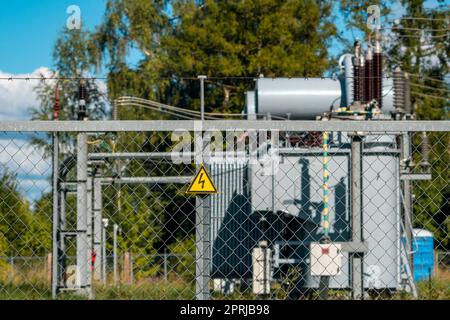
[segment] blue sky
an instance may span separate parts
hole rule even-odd
[[[66,12],[68,6],[75,4],[80,7],[84,26],[92,28],[101,22],[103,15],[105,0],[12,0],[0,0],[0,38],[2,42],[2,50],[0,50],[0,70],[5,72],[14,73],[29,73],[41,66],[52,67],[52,51],[55,40],[59,32],[66,23],[66,21],[69,16]]]
[[[80,7],[84,26],[91,30],[102,21],[106,0],[0,0],[0,38],[1,42],[0,49],[0,71],[16,74],[30,73],[40,67],[51,67],[53,46],[59,32],[65,25],[69,15],[66,12],[68,6],[75,4]],[[130,54],[129,60],[133,63],[137,62],[140,56],[134,52]],[[337,54],[340,48],[335,41],[331,54]],[[436,6],[436,0],[426,1],[428,7]],[[343,17],[339,17],[337,24],[341,29],[343,25]],[[401,10],[394,10],[393,16],[400,16]]]

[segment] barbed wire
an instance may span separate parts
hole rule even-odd
[[[253,80],[255,81],[259,79],[273,79],[273,80],[281,78],[290,80],[299,79],[309,80],[310,79],[331,79],[346,78],[353,79],[353,76],[347,77],[340,75],[309,77],[301,76],[282,76],[276,76],[252,77],[244,76],[216,77],[218,76],[207,77],[206,80]],[[53,80],[60,81],[103,80],[108,80],[108,77],[60,77],[62,78],[54,77],[25,77],[12,76],[8,77],[0,77],[0,80],[7,81],[42,81]],[[197,81],[200,80],[196,77],[173,77],[169,78],[161,77],[145,77],[145,76],[140,79],[159,81],[172,80],[193,80]],[[361,76],[360,79],[370,79],[379,78],[374,76],[370,77],[365,76]],[[392,75],[383,75],[381,78],[386,79],[392,78]]]

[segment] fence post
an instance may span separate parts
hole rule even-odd
[[[363,146],[362,137],[355,132],[351,137],[351,188],[352,222],[352,241],[357,242],[363,242],[362,231],[362,166],[362,152]],[[352,271],[352,294],[354,299],[364,299],[363,274],[363,253],[351,253]]]
[[[131,278],[131,254],[130,252],[126,252],[124,253],[123,262],[123,271],[122,269],[123,277],[123,282],[126,284],[130,284],[132,283]]]
[[[413,222],[412,209],[411,185],[409,180],[403,180],[403,200],[404,207],[403,205],[404,220],[406,241],[405,246],[407,254],[407,258],[410,269],[412,274],[414,274],[413,255],[414,250],[413,245],[413,227],[412,220]],[[410,158],[410,146],[411,142],[409,132],[402,133],[402,141],[401,139],[402,147],[402,156],[403,168],[402,168],[405,173],[411,173],[409,162]]]
[[[102,243],[101,247],[102,253],[102,282],[105,286],[106,285],[107,277],[107,265],[106,246],[106,232],[108,225],[109,220],[107,218],[103,218],[102,221],[102,231],[101,229],[102,235]]]
[[[164,259],[163,262],[164,276],[164,280],[167,280],[168,277],[167,272],[167,249],[164,249],[164,253],[163,255]]]
[[[206,204],[208,199],[201,197],[196,197],[196,300],[209,300],[209,240],[209,225],[208,221],[209,213],[209,209]]]
[[[47,280],[50,284],[52,280],[52,262],[53,260],[52,253],[48,253],[47,258],[47,263],[46,267],[47,275]]]
[[[93,197],[93,183],[92,174],[93,174],[92,170],[89,166],[87,169],[87,190],[86,188],[87,196],[86,195],[87,203],[87,238],[89,250],[89,271],[88,275],[89,279],[88,282],[92,284],[92,278],[94,273],[93,256],[94,251],[93,234],[93,207],[92,203]]]
[[[59,264],[58,269],[60,272],[58,279],[56,279],[57,283],[61,286],[65,285],[64,272],[66,269],[66,241],[64,236],[60,236],[59,241],[60,250],[61,254],[57,261]],[[60,230],[66,230],[66,196],[67,196],[65,188],[60,188],[60,199],[59,205],[60,203],[59,214],[59,226]]]
[[[96,257],[94,264],[94,279],[98,281],[102,279],[102,268],[103,260],[102,239],[103,232],[102,219],[102,190],[100,176],[101,172],[99,168],[97,168],[94,179],[93,186],[93,210],[94,220],[93,218],[94,228],[93,226],[94,231],[93,240],[94,250]]]
[[[87,141],[87,136],[85,132],[77,134],[77,236],[76,240],[77,266],[77,270],[79,275],[78,284],[78,290],[80,294],[91,296],[90,271],[91,249],[88,237],[88,215],[87,192]]]
[[[59,177],[59,144],[58,133],[54,131],[52,140],[53,146],[53,150],[52,165],[53,169],[52,176],[52,250],[53,256],[51,278],[52,298],[55,299],[58,291],[58,284],[60,276],[60,269],[58,265],[59,259],[58,260],[60,250],[59,245],[60,238],[58,234],[59,224],[59,212],[58,199],[59,185],[58,181]]]
[[[435,278],[438,278],[439,276],[439,253],[436,249],[436,251],[434,251],[434,274]]]
[[[14,258],[12,255],[10,258],[10,272],[11,282],[15,281],[14,280]]]
[[[209,240],[210,236],[209,229],[209,214],[208,199],[206,198],[197,196],[196,199],[195,235],[196,249],[196,300],[209,300],[209,245],[210,247]],[[203,163],[203,138],[202,121],[194,122],[195,148],[195,161],[197,168]],[[203,95],[201,97],[203,101]]]
[[[116,224],[114,224],[113,229],[113,275],[114,285],[117,285],[117,274],[118,270],[117,269],[117,237],[118,225]]]

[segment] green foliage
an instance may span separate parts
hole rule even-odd
[[[405,17],[393,31],[398,38],[390,49],[388,62],[392,68],[398,66],[404,71],[410,74],[411,90],[411,100],[414,107],[414,114],[418,120],[448,120],[449,97],[450,87],[444,80],[449,71],[448,61],[450,49],[450,42],[448,36],[442,37],[446,33],[438,30],[448,30],[449,22],[445,20],[450,12],[449,8],[443,5],[431,10],[425,9],[423,0],[402,0],[406,10]],[[432,180],[415,183],[413,191],[415,196],[414,211],[415,227],[425,228],[433,232],[439,246],[449,248],[450,244],[449,233],[450,235],[449,212],[444,210],[450,191],[448,187],[449,175],[448,164],[450,160],[448,150],[450,142],[450,137],[448,133],[428,133],[430,145],[430,157]],[[421,161],[422,140],[417,137],[413,140],[414,160],[417,164]],[[416,30],[428,30],[420,33]],[[416,17],[413,20],[407,17]]]
[[[176,273],[184,279],[189,282],[193,281],[195,278],[195,244],[193,238],[189,238],[182,241],[177,242],[172,244],[169,248],[172,253],[180,257],[177,264],[175,268]]]
[[[158,238],[161,226],[160,219],[163,210],[158,199],[154,194],[149,192],[148,188],[144,186],[130,187],[132,186],[123,186],[120,191],[120,208],[115,208],[112,220],[118,222],[122,231],[119,237],[119,246],[122,252],[132,252],[134,257],[134,267],[137,271],[136,276],[137,279],[147,276],[153,276],[157,271],[154,264],[149,256],[156,253],[154,245]]]
[[[367,10],[370,5],[378,5],[380,8],[381,28],[389,26],[385,18],[391,11],[392,1],[378,0],[373,1],[367,0],[339,0],[339,9],[345,20],[345,28],[343,32],[351,31],[352,38],[348,38],[343,34],[339,34],[339,39],[344,45],[347,52],[352,51],[353,43],[358,37],[361,40],[368,40],[370,36],[373,40],[374,35],[367,25],[368,15]]]
[[[164,12],[165,1],[132,1],[109,0],[104,21],[92,36],[92,40],[99,49],[95,57],[109,58],[107,65],[110,70],[108,85],[110,97],[133,93],[145,98],[151,98],[187,108],[199,109],[198,82],[195,78],[191,81],[181,81],[178,76],[195,77],[200,74],[225,77],[230,76],[255,77],[261,74],[268,76],[320,76],[329,66],[327,46],[337,31],[330,20],[331,4],[327,1],[284,1],[276,0],[254,1],[205,1],[201,6],[195,1],[172,1],[171,6],[175,18],[169,19]],[[242,108],[243,92],[254,85],[252,80],[247,81],[228,79],[207,81],[207,111],[219,110],[226,113],[240,112]],[[126,65],[126,52],[129,47],[137,47],[145,57],[134,71]],[[159,77],[172,78],[172,80],[151,80]]]
[[[0,193],[2,197],[0,201],[0,251],[6,256],[15,255],[29,256],[34,255],[46,255],[50,246],[50,240],[47,228],[48,224],[48,220],[43,219],[39,216],[33,215],[29,207],[29,203],[25,200],[18,190],[17,180],[16,176],[11,174],[4,168],[0,173]]]
[[[55,65],[55,70],[50,71],[50,77],[61,78],[62,80],[57,83],[53,80],[45,81],[40,82],[34,89],[40,102],[39,107],[28,111],[32,120],[52,120],[55,101],[56,86],[58,86],[60,94],[59,99],[59,120],[76,120],[77,98],[79,81],[66,80],[63,78],[88,76],[88,72],[95,63],[92,53],[93,51],[92,44],[89,40],[89,33],[81,30],[69,30],[65,28],[62,31],[55,44],[53,54],[53,58]],[[86,83],[88,94],[87,101],[88,115],[90,120],[96,120],[105,118],[106,114],[106,98],[101,92],[98,84],[95,80],[89,79]],[[37,135],[33,137],[31,142],[44,151],[45,156],[51,156],[51,135]],[[62,147],[62,153],[66,153],[73,149],[75,144],[75,135],[65,133],[59,135],[60,144]]]

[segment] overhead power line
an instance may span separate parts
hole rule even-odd
[[[425,85],[413,83],[410,83],[411,86],[425,89],[430,90],[434,90],[444,92],[450,92],[450,89],[442,88],[433,87]]]
[[[384,27],[379,29],[382,30],[396,30],[415,31],[419,31],[436,32],[449,32],[450,30],[449,28],[441,29],[437,29],[421,28],[417,28],[398,26],[394,26],[390,27]]]
[[[416,17],[408,16],[406,17],[394,18],[386,20],[389,21],[394,22],[400,20],[418,20],[435,21],[450,21],[450,19],[446,18],[438,18],[420,17]]]
[[[408,73],[409,76],[423,79],[426,79],[430,81],[433,81],[446,84],[450,84],[448,82],[443,80],[437,79],[430,77],[419,74],[412,73]]]
[[[415,91],[411,91],[411,94],[428,98],[433,99],[443,100],[449,102],[450,102],[450,99],[445,97],[432,95],[421,93]]]
[[[124,97],[120,97],[115,100],[115,106],[126,106],[128,105],[141,107],[169,114],[176,116],[189,117],[189,119],[200,119],[202,114],[198,111],[172,106],[164,104],[154,101],[135,97],[130,97],[126,96]],[[238,113],[231,114],[227,113],[223,113],[205,112],[205,118],[213,120],[220,120],[226,117],[244,117],[248,115],[245,113]],[[287,118],[278,116],[271,115],[272,119],[285,120]],[[267,114],[258,114],[257,112],[256,116],[267,116]]]

